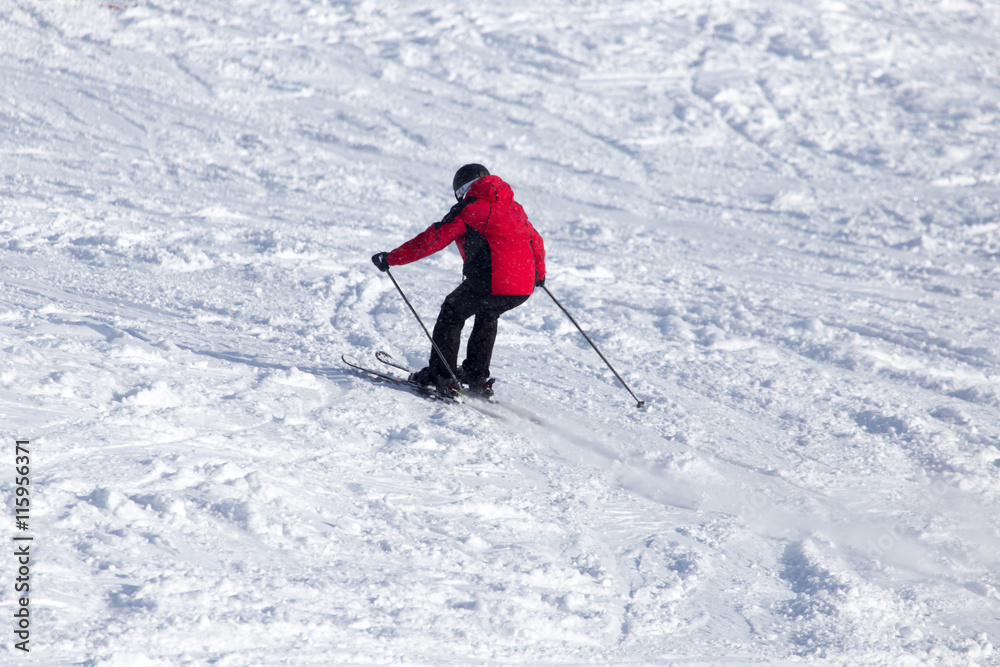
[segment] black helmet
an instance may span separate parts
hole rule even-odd
[[[458,169],[453,179],[453,189],[458,200],[466,193],[459,194],[460,189],[483,177],[490,175],[489,171],[482,165],[473,163],[474,164],[467,164]]]

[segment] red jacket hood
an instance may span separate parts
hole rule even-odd
[[[513,193],[510,187],[500,177],[493,175],[489,175],[480,179],[473,184],[466,196],[486,200],[492,202],[500,202],[508,205],[513,199]]]

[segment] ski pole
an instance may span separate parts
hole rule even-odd
[[[406,304],[420,325],[449,374],[457,386],[461,386],[458,378],[430,333],[413,306],[387,267],[385,271],[389,277]]]
[[[622,378],[589,337],[572,316],[545,285],[541,286],[554,302],[564,313],[580,332],[625,388],[637,402],[637,408],[642,409],[645,405],[645,401],[638,399]]]

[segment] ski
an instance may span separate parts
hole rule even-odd
[[[487,397],[465,389],[459,393],[451,396],[441,394],[434,388],[421,385],[388,373],[384,373],[363,367],[355,358],[349,355],[344,355],[343,359],[349,366],[393,383],[411,388],[422,395],[427,397],[450,402],[462,403],[477,410],[493,419],[504,420],[504,416],[482,406],[479,402],[505,407],[518,417],[526,420],[537,425],[544,425],[543,421],[535,415],[519,408],[502,403],[493,396]],[[375,355],[379,362],[410,375],[412,371],[404,364],[385,351],[377,351]],[[472,396],[480,400],[474,403],[470,403],[459,398]]]
[[[413,371],[393,357],[387,352],[378,350],[375,355],[380,362],[411,375]],[[492,392],[493,383],[495,382],[495,378],[490,378],[487,382],[485,386],[490,393],[487,395],[473,390],[469,388],[463,388],[462,394],[489,401],[495,402]]]
[[[342,360],[347,366],[381,380],[387,381],[397,385],[405,387],[424,397],[445,402],[457,402],[458,392],[449,394],[440,391],[433,387],[426,386],[386,373],[364,366],[353,356],[346,353],[342,355]]]
[[[395,360],[389,353],[380,350],[376,352],[375,357],[381,362],[387,365],[407,373],[408,375],[413,373],[410,369],[401,363]]]

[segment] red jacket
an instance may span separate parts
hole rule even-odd
[[[543,240],[528,220],[521,206],[514,200],[511,188],[497,176],[489,175],[475,182],[464,198],[455,205],[444,218],[388,254],[388,263],[393,266],[411,263],[434,253],[455,242],[464,260],[463,274],[473,290],[483,294],[506,295],[525,295],[533,292],[536,281],[545,277]]]

